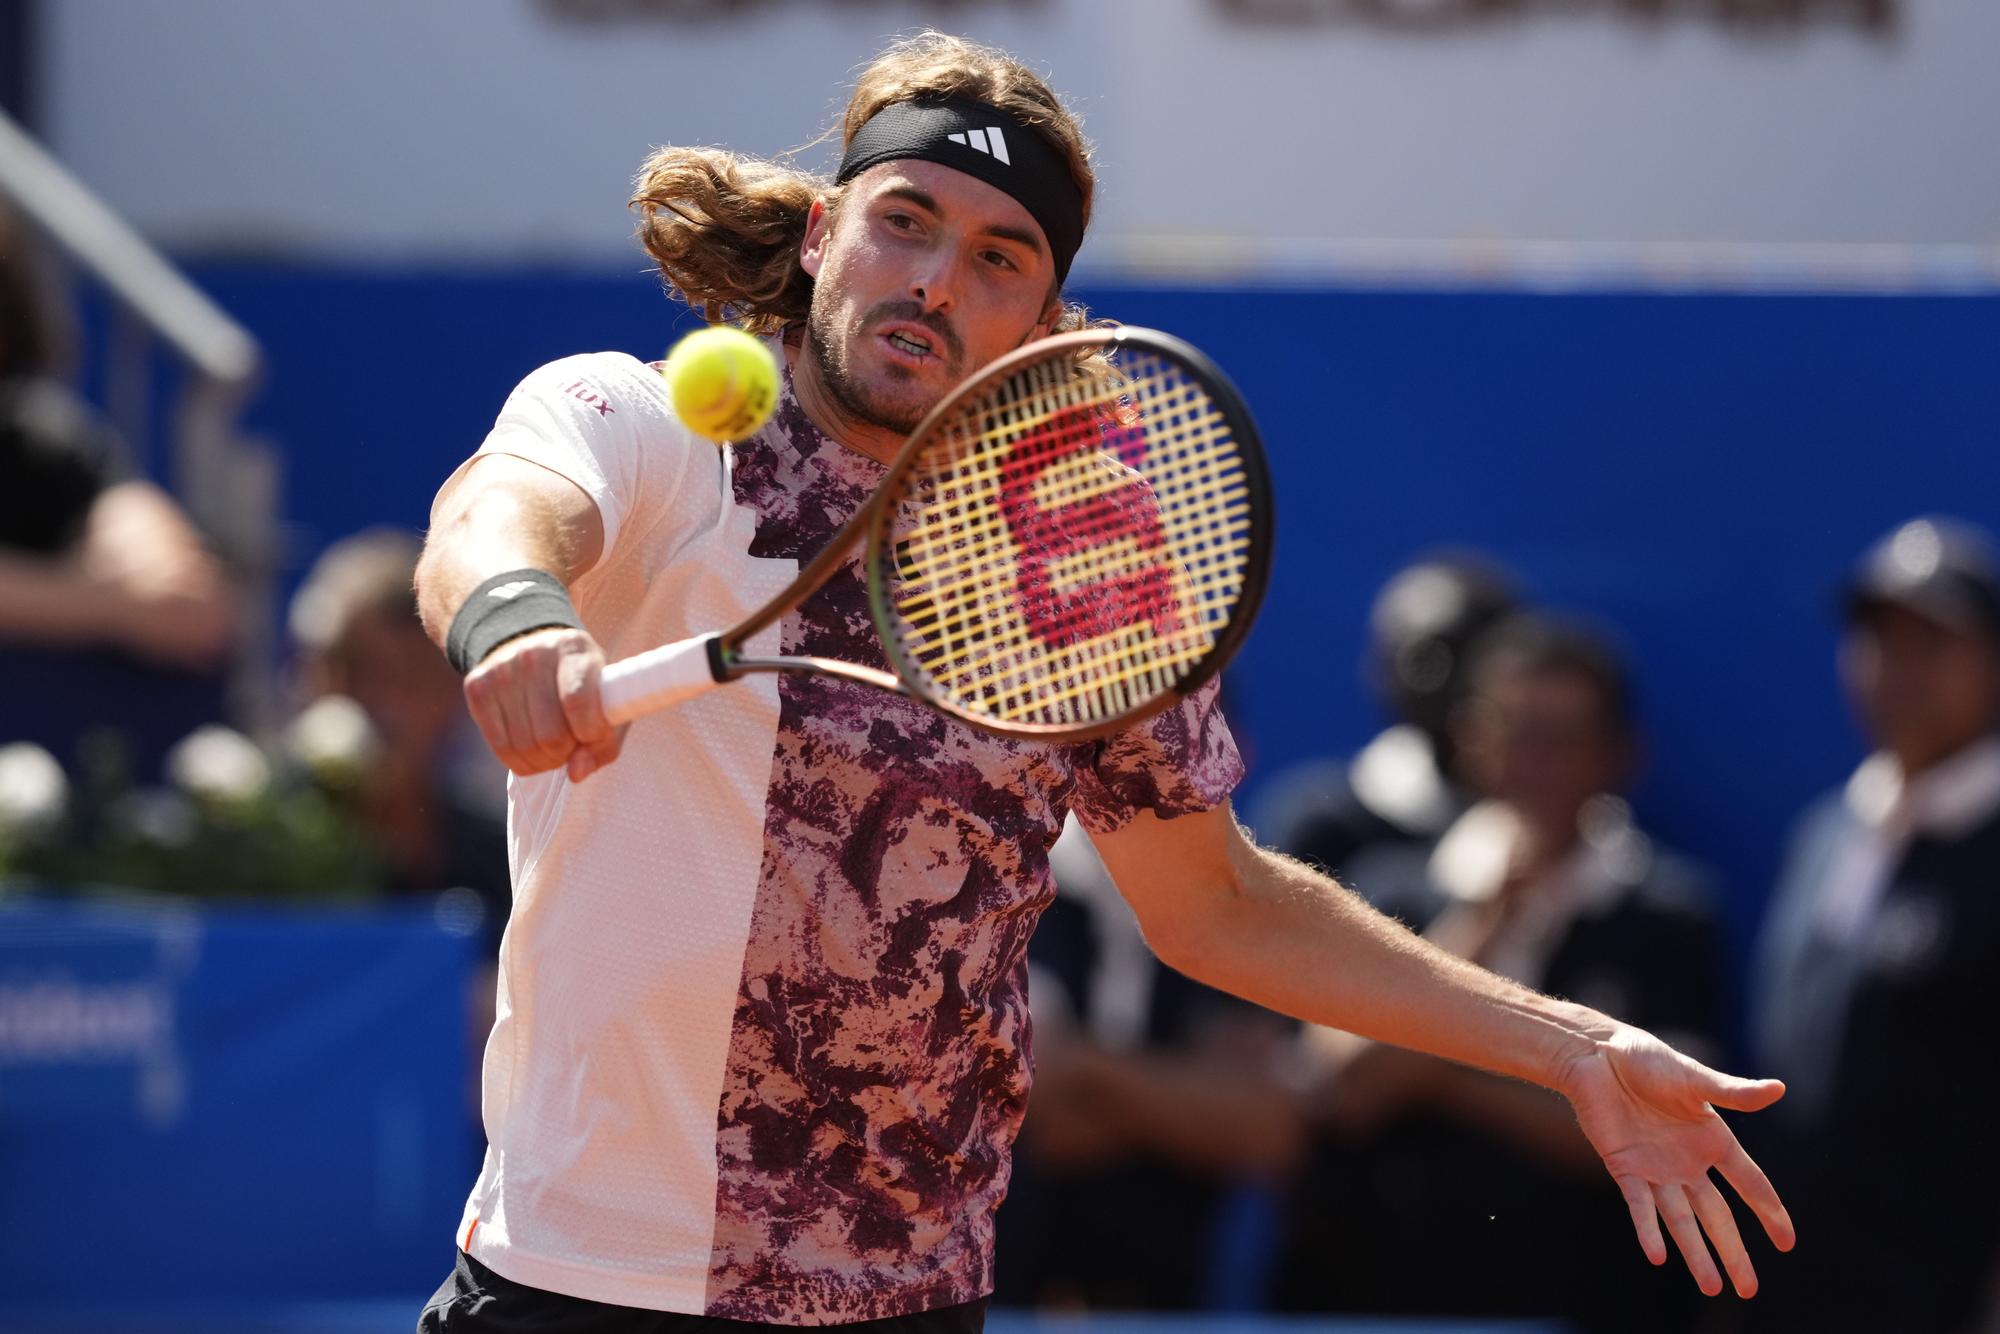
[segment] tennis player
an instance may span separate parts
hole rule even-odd
[[[776,594],[871,494],[904,435],[957,380],[1003,351],[1086,319],[1060,292],[1090,216],[1094,181],[1080,127],[1041,80],[1000,52],[932,33],[895,44],[862,74],[844,117],[844,158],[834,183],[715,150],[661,149],[637,182],[642,239],[671,287],[695,307],[769,335],[786,368],[779,412],[762,434],[722,452],[677,425],[655,370],[618,353],[576,356],[534,371],[507,401],[483,446],[440,490],[418,584],[426,624],[462,671],[473,716],[509,769],[513,907],[482,1087],[490,1150],[462,1217],[457,1267],[422,1315],[422,1330],[678,1331],[844,1325],[900,1333],[980,1330],[993,1272],[993,1223],[1030,1084],[1024,947],[1051,890],[1047,855],[1068,810],[1078,814],[1161,957],[1197,978],[1292,1015],[1520,1077],[1564,1092],[1624,1193],[1645,1252],[1664,1263],[1661,1220],[1705,1292],[1723,1288],[1703,1232],[1741,1295],[1757,1283],[1712,1168],[1730,1181],[1781,1248],[1793,1240],[1783,1205],[1711,1107],[1757,1110],[1783,1089],[1714,1072],[1600,1013],[1532,993],[1434,949],[1328,880],[1249,842],[1228,808],[1242,765],[1210,689],[1105,741],[1065,746],[997,739],[888,693],[797,673],[755,676],[620,730],[606,725],[597,688],[604,661],[732,623]],[[749,647],[884,665],[854,563]]]

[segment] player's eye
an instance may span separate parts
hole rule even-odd
[[[901,231],[915,231],[918,225],[917,220],[909,214],[898,212],[885,215],[885,220],[891,228]]]
[[[989,250],[982,253],[985,261],[994,267],[1008,271],[1018,271],[1019,266],[1015,262],[1012,257],[1005,252],[996,250]]]

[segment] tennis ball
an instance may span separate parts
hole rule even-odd
[[[662,369],[677,417],[692,431],[716,442],[742,440],[760,429],[775,411],[780,377],[775,360],[762,340],[731,326],[711,326],[685,336],[672,348]]]

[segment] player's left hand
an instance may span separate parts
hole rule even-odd
[[[1796,1240],[1793,1224],[1774,1188],[1714,1108],[1756,1112],[1781,1098],[1785,1087],[1777,1080],[1748,1080],[1720,1073],[1676,1051],[1644,1031],[1620,1023],[1571,1063],[1560,1086],[1575,1108],[1581,1127],[1621,1189],[1646,1256],[1657,1266],[1668,1259],[1660,1224],[1662,1219],[1703,1293],[1717,1296],[1724,1286],[1702,1235],[1713,1245],[1739,1297],[1753,1296],[1759,1283],[1729,1206],[1709,1173],[1716,1169],[1747,1204],[1779,1250],[1790,1250]]]

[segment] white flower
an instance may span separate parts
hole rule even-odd
[[[364,709],[349,697],[329,694],[313,702],[291,723],[286,736],[287,750],[294,760],[322,782],[342,786],[354,784],[376,764],[382,749],[380,737]]]
[[[196,730],[174,747],[167,757],[167,770],[174,783],[196,797],[225,802],[244,802],[255,798],[268,787],[271,777],[270,765],[261,750],[247,736],[221,725],[208,725]]]
[[[61,819],[67,805],[68,783],[61,766],[47,750],[30,742],[17,742],[0,748],[0,829],[29,833],[44,832]]]

